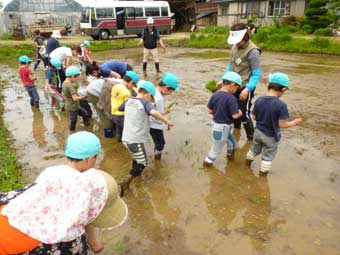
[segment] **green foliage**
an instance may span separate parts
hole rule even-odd
[[[314,31],[314,35],[321,36],[332,36],[333,34],[332,29],[328,28],[321,28],[319,29],[318,29]]]
[[[307,24],[305,25],[303,25],[302,30],[301,32],[305,34],[309,34],[313,33],[313,29],[314,30],[312,26]]]
[[[328,11],[327,4],[327,0],[311,0],[309,3],[307,10],[305,11],[305,15],[302,21],[302,26],[304,27],[307,25],[311,27],[313,33],[316,29],[321,28],[325,28],[332,23],[334,18],[332,14]]]
[[[94,52],[96,51],[100,51],[114,49],[119,49],[137,47],[138,45],[139,39],[116,39],[114,40],[97,41],[91,42],[91,46],[90,50]]]
[[[216,86],[217,82],[216,80],[211,80],[207,82],[206,81],[205,87],[208,91],[213,92],[217,91],[216,90]]]
[[[317,38],[312,39],[311,42],[312,46],[313,46],[320,49],[327,48],[329,47],[331,43],[329,39],[316,37]]]
[[[10,135],[2,119],[0,117],[0,191],[7,191],[12,190],[18,188],[22,185],[20,181],[20,167],[15,154],[11,149],[9,139]],[[4,110],[2,102],[3,102],[3,96],[0,96],[0,115],[2,115]],[[0,94],[2,91],[2,83],[4,82],[0,81]]]
[[[229,33],[229,31],[228,27],[224,26],[208,26],[204,28],[198,30],[197,33],[214,34],[224,34],[224,35],[228,33]]]
[[[22,55],[34,56],[35,53],[34,48],[31,44],[23,44],[15,45],[5,44],[1,44],[0,47],[0,61],[3,60],[10,60],[15,59]]]
[[[282,26],[287,27],[285,26],[289,26],[298,27],[299,25],[299,23],[296,17],[294,16],[286,16],[288,17],[283,17],[281,20],[281,22]]]
[[[0,40],[12,40],[14,38],[12,33],[9,33],[8,32],[0,34]]]

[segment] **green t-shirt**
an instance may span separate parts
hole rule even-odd
[[[77,94],[78,87],[78,83],[64,82],[62,86],[62,91],[66,101],[66,108],[65,106],[66,111],[77,111],[80,109],[79,100],[75,101],[72,99],[72,95]]]

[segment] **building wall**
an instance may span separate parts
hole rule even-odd
[[[229,27],[236,23],[242,22],[246,23],[248,21],[246,17],[242,14],[244,6],[243,6],[245,2],[232,2],[228,3],[222,3],[218,4],[218,12],[217,23],[220,27],[225,25]],[[305,9],[305,0],[291,0],[290,3],[290,7],[289,16],[303,16]],[[268,17],[269,0],[262,4],[262,10],[265,17],[258,17],[256,23],[261,26],[265,26],[273,23],[273,17]],[[225,11],[222,9],[228,6],[228,12],[226,16]]]

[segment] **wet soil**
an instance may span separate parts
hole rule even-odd
[[[283,138],[270,175],[266,178],[258,177],[259,159],[254,162],[251,169],[244,164],[245,155],[251,144],[246,141],[243,129],[236,132],[239,147],[234,161],[228,161],[221,155],[214,167],[202,168],[202,162],[211,145],[210,118],[205,107],[210,95],[204,88],[205,81],[219,78],[225,69],[227,59],[217,58],[215,53],[212,59],[207,58],[204,50],[171,48],[165,53],[161,53],[161,70],[177,73],[181,81],[181,91],[168,98],[177,102],[170,116],[176,125],[165,132],[167,145],[161,162],[152,159],[152,145],[147,146],[151,160],[142,177],[135,181],[125,199],[129,207],[129,218],[126,224],[119,229],[101,233],[106,246],[103,254],[164,255],[168,254],[187,255],[223,255],[229,253],[244,255],[259,254],[291,255],[300,254],[340,254],[340,214],[339,161],[340,157],[339,132],[340,109],[339,104],[340,58],[329,56],[270,53],[264,52],[262,62],[265,77],[274,70],[289,73],[293,88],[281,98],[288,103],[292,118],[302,116],[305,120],[304,125],[283,131]],[[19,160],[23,164],[25,181],[32,181],[46,167],[64,162],[63,153],[65,139],[69,133],[67,115],[63,112],[48,112],[42,76],[38,85],[42,103],[40,110],[31,108],[25,91],[19,82],[14,67],[3,67],[2,78],[9,82],[4,92],[6,102],[4,118],[13,136],[13,143],[17,150]],[[96,119],[88,129],[99,135],[104,147],[97,167],[107,171],[119,180],[127,174],[131,163],[129,155],[121,144],[109,139],[104,139],[101,126]],[[141,74],[141,49],[118,50],[99,53],[95,57],[101,60],[112,59],[126,60]],[[266,92],[265,78],[256,90],[256,97]],[[158,81],[153,66],[149,65],[149,80]],[[79,122],[77,130],[85,129]]]

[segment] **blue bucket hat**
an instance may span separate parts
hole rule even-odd
[[[146,90],[147,93],[150,93],[154,98],[156,91],[155,87],[153,83],[149,81],[146,81],[144,82],[140,85],[140,89],[141,88],[145,90]]]
[[[79,75],[81,74],[81,71],[75,66],[71,66],[67,68],[65,73],[66,77],[69,77]]]
[[[179,91],[179,84],[178,79],[174,74],[170,73],[164,73],[161,80],[166,86],[174,89],[177,91]]]
[[[132,79],[135,84],[137,84],[139,80],[139,77],[137,73],[133,71],[127,71],[125,75]]]
[[[285,74],[280,72],[274,72],[276,73],[269,74],[269,83],[275,83],[281,85],[281,86],[289,88],[289,80],[288,75]]]
[[[235,83],[240,86],[242,86],[242,81],[241,77],[238,73],[234,72],[227,72],[220,78],[223,80],[227,80],[231,82]]]
[[[65,154],[66,156],[74,159],[78,159],[82,160],[90,157],[96,155],[98,155],[101,149],[101,146],[100,141],[97,136],[92,133],[85,131],[80,131],[69,136],[67,140],[65,150]]]
[[[27,56],[25,55],[22,56],[20,56],[18,60],[20,61],[18,62],[25,63],[29,63],[33,61]]]
[[[88,46],[90,46],[90,42],[86,40],[84,42],[83,40],[83,45]]]
[[[62,66],[61,63],[60,59],[53,57],[55,58],[51,58],[50,61],[51,65],[55,67],[56,69],[60,70]]]

